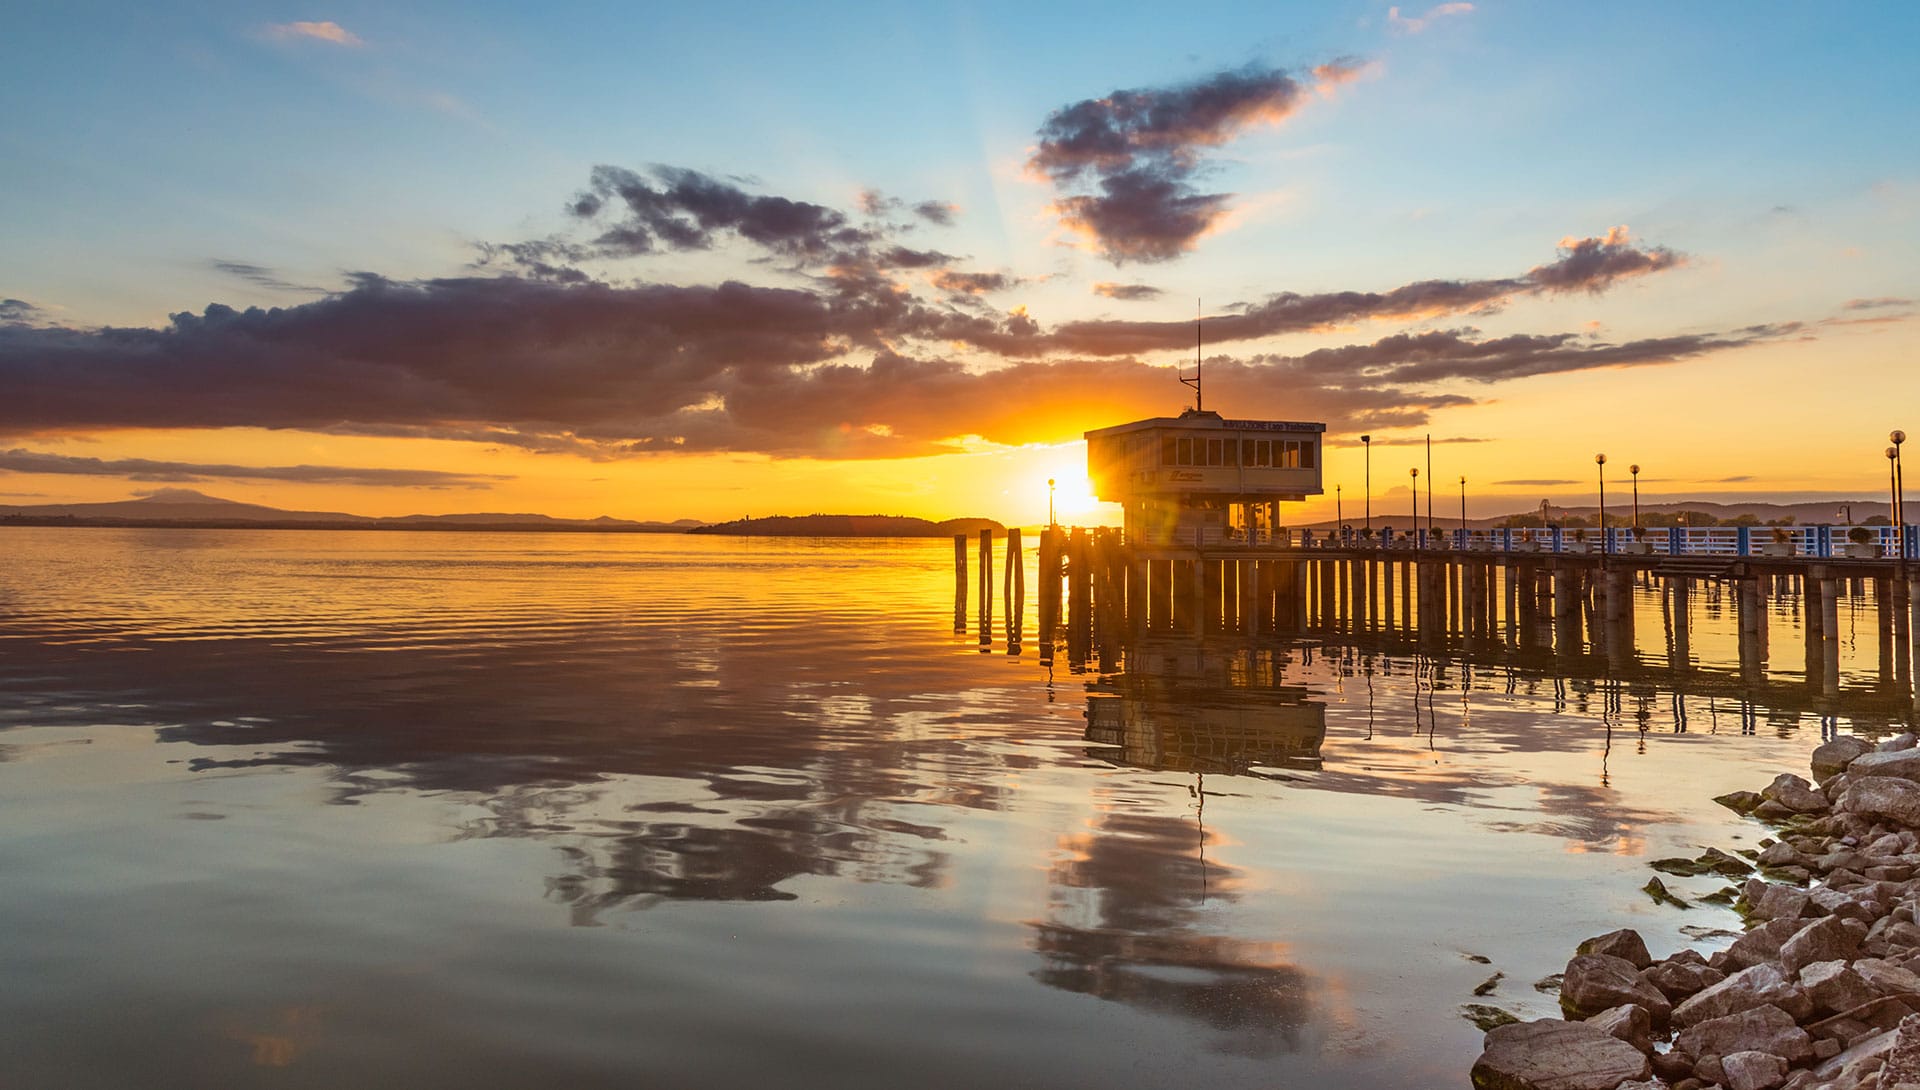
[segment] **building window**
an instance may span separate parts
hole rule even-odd
[[[1217,466],[1223,464],[1222,439],[1209,439],[1207,443],[1207,466]]]
[[[1300,443],[1300,467],[1310,469],[1315,467],[1315,454],[1317,443],[1311,440]]]
[[[1268,467],[1271,463],[1271,449],[1269,440],[1257,440],[1256,445],[1256,465],[1260,467]]]
[[[1163,436],[1161,442],[1161,464],[1169,466],[1177,464],[1176,444],[1174,436]]]
[[[1177,441],[1177,465],[1192,465],[1192,441],[1190,437],[1179,437]]]

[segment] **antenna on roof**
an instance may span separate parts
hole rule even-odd
[[[1195,392],[1195,402],[1194,409],[1196,413],[1203,411],[1201,361],[1202,335],[1201,302],[1197,297],[1196,302],[1196,374],[1190,379],[1183,375],[1179,376],[1179,381],[1193,388]]]

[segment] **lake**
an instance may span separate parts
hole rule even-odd
[[[1658,907],[1639,891],[1657,857],[1750,846],[1763,832],[1710,799],[1797,770],[1825,734],[1905,730],[1914,703],[1876,676],[1871,603],[1841,602],[1844,679],[1837,704],[1770,706],[1723,684],[1567,675],[1533,659],[1498,667],[1317,640],[1150,637],[1105,674],[954,633],[951,541],[845,541],[618,535],[10,528],[0,544],[0,1084],[25,1087],[656,1086],[1434,1087],[1463,1085],[1482,1038],[1460,1007],[1482,1001],[1533,1018],[1558,1010],[1534,982],[1560,969],[1581,937],[1632,925],[1659,957],[1737,919],[1726,909]],[[1703,675],[1736,677],[1732,604],[1700,594],[1692,646]],[[1793,601],[1776,598],[1770,693],[1789,691],[1802,659]],[[1641,588],[1642,642],[1660,638],[1660,596]],[[1718,888],[1711,879],[1666,879],[1684,897]]]

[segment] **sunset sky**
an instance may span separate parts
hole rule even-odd
[[[1461,4],[817,5],[46,4],[11,13],[0,54],[0,505],[105,500],[179,486],[273,506],[380,514],[477,511],[711,519],[831,511],[1040,519],[1050,475],[1083,522],[1084,430],[1182,409],[1197,299],[1205,316],[1208,408],[1328,423],[1327,483],[1356,506],[1363,483],[1358,434],[1372,433],[1375,510],[1403,510],[1419,437],[1432,432],[1438,480],[1467,475],[1476,515],[1593,500],[1593,453],[1643,465],[1643,495],[1885,498],[1887,430],[1920,431],[1920,11],[1905,4]]]

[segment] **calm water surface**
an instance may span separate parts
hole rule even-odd
[[[0,537],[0,1085],[21,1087],[1038,1086],[1462,1087],[1482,1036],[1459,1013],[1496,969],[1495,1002],[1527,1018],[1555,1009],[1531,982],[1559,969],[1578,938],[1631,924],[1662,954],[1733,918],[1723,910],[1658,908],[1637,892],[1651,857],[1751,842],[1757,830],[1709,801],[1804,764],[1823,732],[1899,730],[1913,707],[1876,677],[1872,616],[1843,605],[1847,683],[1837,706],[1755,706],[1724,685],[1559,676],[1552,669],[1477,667],[1307,642],[1154,639],[1113,672],[1074,672],[952,634],[951,542],[827,542],[635,536],[12,529]],[[1693,643],[1704,678],[1734,659],[1731,610],[1703,595]],[[1792,690],[1797,625],[1781,602],[1772,644],[1774,694]],[[1658,597],[1642,600],[1641,643],[1660,638]]]

